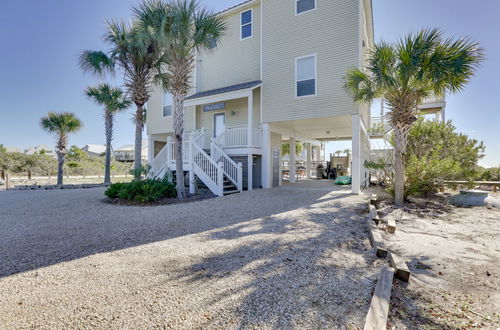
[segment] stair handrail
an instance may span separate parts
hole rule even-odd
[[[210,147],[210,151],[211,151],[210,155],[212,159],[216,162],[222,162],[223,166],[223,170],[224,174],[228,177],[231,182],[236,185],[237,189],[241,192],[243,187],[242,170],[242,163],[237,163],[226,154],[221,147],[219,147],[215,142],[213,138]]]
[[[223,164],[215,161],[198,145],[191,140],[190,144],[192,148],[192,165],[196,175],[205,183],[210,190],[219,196],[223,196],[223,178],[224,174],[223,169]]]

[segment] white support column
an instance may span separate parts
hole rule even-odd
[[[148,164],[151,164],[154,159],[154,142],[152,138],[152,135],[148,135]]]
[[[306,175],[307,179],[310,179],[311,177],[311,170],[312,152],[312,144],[310,143],[308,143],[306,144],[307,148],[306,169]]]
[[[248,107],[247,112],[248,116],[247,123],[248,121],[247,136],[247,147],[254,147],[253,144],[253,90],[248,97]],[[247,188],[249,191],[253,189],[253,156],[251,152],[249,152],[248,155],[247,184]]]
[[[295,149],[296,141],[295,137],[290,137],[290,144],[289,151],[290,149],[289,156],[289,182],[291,183],[295,183],[296,181],[296,160]]]
[[[253,144],[253,94],[253,90],[248,97],[248,107],[247,111],[248,115],[247,123],[248,121],[247,141],[247,146],[250,147],[254,147]]]
[[[191,163],[189,171],[189,190],[190,194],[195,194],[195,176],[193,167],[192,163]]]
[[[252,154],[248,154],[248,164],[247,183],[248,189],[249,191],[253,190],[253,156]]]
[[[360,155],[361,151],[361,119],[359,115],[352,115],[352,162],[351,166],[352,188],[352,194],[360,194],[361,176],[361,159]]]
[[[261,175],[262,181],[262,188],[272,188],[272,158],[271,137],[271,133],[269,123],[263,123],[262,126],[263,133],[262,158],[262,171]]]
[[[444,124],[446,121],[445,111],[446,107],[444,105],[441,110],[441,119]]]

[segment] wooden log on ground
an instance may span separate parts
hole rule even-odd
[[[386,266],[383,266],[379,274],[369,310],[366,319],[364,330],[385,330],[387,327],[387,322],[392,285],[394,274],[394,269]]]
[[[386,257],[388,252],[386,248],[381,235],[378,229],[378,228],[373,221],[367,220],[368,226],[368,230],[370,241],[375,252],[378,258],[384,258]]]
[[[395,219],[391,218],[390,217],[387,221],[387,232],[394,234],[396,231],[396,223]]]
[[[370,214],[370,218],[378,225],[380,221],[380,218],[378,214],[374,205],[370,205],[369,214]]]
[[[394,268],[395,270],[395,277],[405,282],[409,282],[410,277],[410,273],[411,274],[407,265],[403,258],[397,254],[391,251],[390,254],[389,260],[390,266]]]

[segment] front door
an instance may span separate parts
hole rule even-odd
[[[217,113],[219,114],[214,114],[214,131],[213,133],[214,137],[218,137],[219,136],[224,132],[225,128],[225,113]]]

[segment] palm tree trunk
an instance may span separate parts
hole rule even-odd
[[[405,127],[408,126],[403,124],[401,125],[394,125],[395,141],[395,161],[394,186],[394,190],[395,198],[394,202],[396,206],[403,206],[404,200],[405,169],[404,158],[403,158],[406,151],[407,142],[409,129],[412,126]]]
[[[57,151],[58,161],[58,172],[57,185],[62,185],[63,183],[63,175],[64,157],[64,153],[58,152]]]
[[[113,122],[113,115],[108,112],[110,111],[106,111],[105,120],[105,127],[106,143],[105,166],[104,184],[105,183],[111,183],[111,144],[112,140]]]
[[[140,180],[141,176],[142,156],[142,144],[143,124],[144,126],[143,119],[143,105],[138,104],[136,103],[137,108],[135,121],[136,125],[135,136],[135,141],[134,164],[134,180]]]
[[[184,119],[183,117],[184,97],[178,94],[173,94],[173,106],[174,110],[173,117],[174,132],[175,138],[175,144],[174,153],[176,161],[176,185],[177,195],[178,199],[184,199],[186,196],[184,183],[183,160],[183,151],[182,153],[183,145]]]

